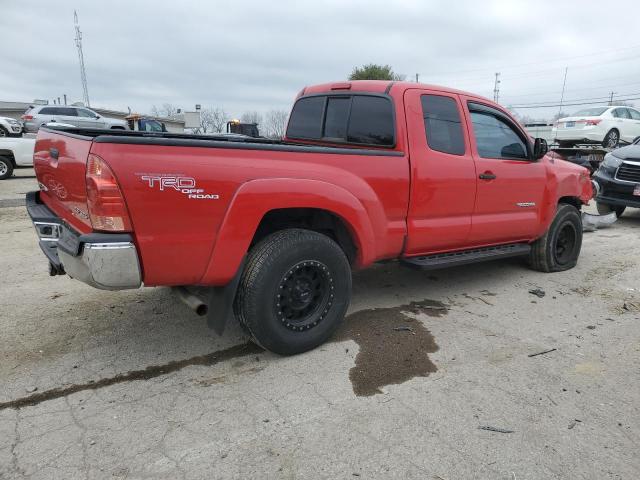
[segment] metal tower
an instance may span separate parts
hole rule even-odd
[[[74,9],[75,37],[75,42],[78,52],[80,67],[81,79],[83,91],[83,99],[85,106],[90,107],[90,104],[88,92],[87,81],[82,48],[82,34],[79,26],[77,13]]]
[[[499,78],[501,73],[497,72],[495,73],[494,92],[494,102],[498,103],[499,102],[500,84],[501,82]]]

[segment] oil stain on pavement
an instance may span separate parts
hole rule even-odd
[[[358,396],[371,396],[382,392],[381,387],[393,384],[400,384],[415,377],[425,377],[438,370],[427,354],[437,352],[438,348],[433,337],[420,320],[411,317],[406,313],[423,314],[434,317],[439,317],[448,313],[448,308],[442,303],[431,300],[424,300],[396,307],[364,310],[349,315],[335,337],[334,341],[354,340],[359,346],[359,352],[349,373],[354,393]]]

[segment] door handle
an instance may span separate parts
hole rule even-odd
[[[496,175],[491,172],[487,171],[479,175],[479,178],[483,180],[491,180],[496,179]]]

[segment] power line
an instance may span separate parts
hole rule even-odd
[[[557,104],[535,105],[513,105],[509,108],[518,109],[541,108],[550,108],[562,106],[572,106],[589,105],[593,105],[605,103],[606,102],[599,101],[595,102],[589,102],[573,103]],[[625,102],[629,101],[640,100],[640,97],[634,97],[630,98],[618,98],[614,101],[621,102]]]
[[[588,101],[594,101],[594,103],[603,103],[611,101],[611,93],[610,95],[599,97],[577,98],[566,101],[570,103]],[[542,102],[521,103],[516,105],[520,107],[527,106],[531,106],[533,107],[538,106],[557,105],[557,103],[552,101],[547,102],[541,101]],[[639,96],[640,92],[636,92],[623,94],[618,95],[616,92],[613,93],[619,97],[626,97]]]

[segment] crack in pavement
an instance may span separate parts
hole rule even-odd
[[[173,361],[160,365],[152,365],[140,370],[131,371],[102,379],[81,384],[73,384],[68,386],[55,388],[9,401],[0,403],[0,410],[11,409],[17,409],[28,406],[33,406],[49,400],[61,398],[80,391],[95,390],[116,384],[141,380],[147,380],[181,370],[189,366],[211,366],[223,361],[264,352],[264,350],[252,343],[245,343],[222,350],[177,361]]]

